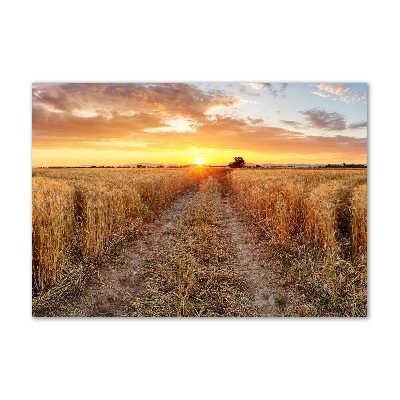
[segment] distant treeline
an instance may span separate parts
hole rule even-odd
[[[167,166],[163,165],[153,166],[149,166],[138,164],[136,167],[136,168],[186,168],[190,167],[190,165],[173,165]],[[136,166],[119,166],[115,168],[135,168],[135,167]]]
[[[367,168],[367,165],[361,164],[348,164],[344,163],[342,164],[329,164],[322,166],[316,167],[319,168]]]
[[[40,167],[36,167],[34,168],[57,169],[63,169],[67,168],[74,169],[79,168],[83,169],[96,168],[187,168],[191,166],[189,165],[173,165],[169,166],[159,165],[152,166],[140,165],[140,164],[136,166],[94,166],[96,165],[88,166],[52,166]]]
[[[257,169],[283,169],[287,168],[306,169],[310,168],[313,169],[325,169],[348,168],[367,168],[367,165],[361,164],[348,164],[344,163],[342,164],[337,164],[315,165],[304,166],[288,165],[275,165],[261,166],[263,165],[247,166],[246,165],[242,168]],[[188,168],[192,165],[171,165],[167,166],[163,165],[154,165],[148,166],[139,164],[136,166],[132,165],[122,166],[98,166],[94,165],[84,166],[60,166],[38,167],[34,168],[49,168],[54,169],[77,168],[87,169],[90,168]],[[208,167],[225,168],[226,166],[222,165],[218,166],[210,165],[205,165],[203,166]]]
[[[367,165],[361,164],[348,164],[342,163],[344,164],[337,164],[315,165],[304,166],[288,165],[272,165],[264,166],[260,165],[250,166],[246,166],[243,168],[260,169],[284,169],[288,168],[295,169],[325,169],[348,168],[367,168]]]

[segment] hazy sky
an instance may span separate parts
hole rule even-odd
[[[235,156],[240,156],[250,163],[367,163],[367,85],[363,83],[242,83],[34,83],[32,91],[32,162],[34,166],[98,164],[115,165],[140,162],[185,164],[202,161],[209,164],[228,163]]]

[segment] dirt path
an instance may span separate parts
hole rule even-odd
[[[235,266],[237,270],[244,274],[250,288],[253,305],[257,312],[258,316],[265,317],[271,317],[291,315],[292,311],[301,300],[301,294],[293,287],[287,284],[285,275],[282,271],[279,259],[273,253],[266,237],[254,226],[246,222],[244,218],[232,203],[232,199],[227,196],[223,198],[223,222],[227,236],[226,240],[230,241],[237,255]]]
[[[159,218],[152,222],[144,225],[139,237],[132,243],[124,246],[117,257],[111,255],[105,256],[101,263],[90,273],[83,291],[79,297],[67,297],[51,309],[41,312],[38,316],[80,317],[89,316],[124,316],[127,304],[135,297],[139,296],[146,290],[141,273],[145,268],[148,260],[156,257],[159,249],[167,246],[170,239],[170,233],[179,215],[190,201],[195,192],[191,191],[176,199],[167,209],[162,212]]]
[[[225,197],[223,200],[223,209],[222,222],[227,233],[226,240],[230,241],[233,247],[237,257],[234,267],[244,273],[247,279],[252,295],[252,299],[254,307],[260,316],[273,316],[280,315],[275,305],[274,300],[277,295],[268,284],[273,278],[266,268],[266,262],[259,242],[256,241],[250,230],[239,217],[235,210],[231,205],[229,198]]]
[[[178,198],[166,209],[161,213],[159,219],[145,225],[140,234],[133,243],[124,245],[118,255],[109,255],[104,257],[99,265],[91,271],[82,293],[78,298],[73,296],[65,298],[52,308],[40,312],[37,316],[72,316],[70,317],[149,315],[144,301],[154,302],[154,295],[148,296],[158,278],[154,279],[154,265],[159,264],[155,273],[162,276],[169,267],[173,274],[165,279],[170,280],[176,269],[176,261],[179,245],[184,255],[186,251],[183,245],[189,251],[200,252],[189,243],[196,241],[195,230],[192,226],[191,217],[186,216],[187,234],[182,237],[182,217],[199,201],[193,198],[198,195],[196,191],[191,191]],[[211,264],[217,273],[228,274],[223,279],[233,280],[244,281],[242,297],[236,295],[235,306],[227,305],[228,309],[249,310],[248,316],[282,316],[299,298],[293,290],[284,286],[278,263],[268,251],[268,244],[266,240],[257,236],[257,232],[242,218],[232,204],[228,194],[224,191],[225,195],[219,195],[211,200],[213,215],[211,226],[211,248],[218,247],[222,257],[217,254],[216,259]],[[177,290],[172,289],[169,294],[157,294],[156,307],[170,295],[177,296]],[[132,312],[132,302],[138,302],[143,311],[139,313]],[[234,312],[228,311],[226,315],[243,315],[243,311]],[[199,273],[191,271],[185,271],[185,276]],[[197,261],[202,265],[201,256]],[[166,315],[174,315],[172,311]]]

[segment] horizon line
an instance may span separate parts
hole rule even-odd
[[[120,164],[113,165],[107,164],[91,164],[69,165],[40,165],[32,166],[32,168],[85,168],[96,167],[111,168],[126,167],[142,165],[147,166],[156,166],[171,167],[175,166],[179,167],[188,166],[199,166],[199,164],[191,163],[179,164],[181,163],[159,163],[141,162],[136,163]],[[245,166],[246,165],[250,165],[254,166],[258,165],[263,166],[322,166],[332,165],[335,166],[356,165],[360,165],[367,166],[367,163],[260,163],[246,162]],[[229,161],[228,163],[208,163],[200,164],[200,166],[211,166],[215,167],[218,166],[224,167],[229,165]]]

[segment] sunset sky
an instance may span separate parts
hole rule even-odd
[[[116,165],[142,163],[189,164],[203,162],[207,164],[227,164],[236,156],[240,156],[250,163],[367,163],[367,84],[331,83],[242,83],[36,83],[32,85],[32,166]]]

